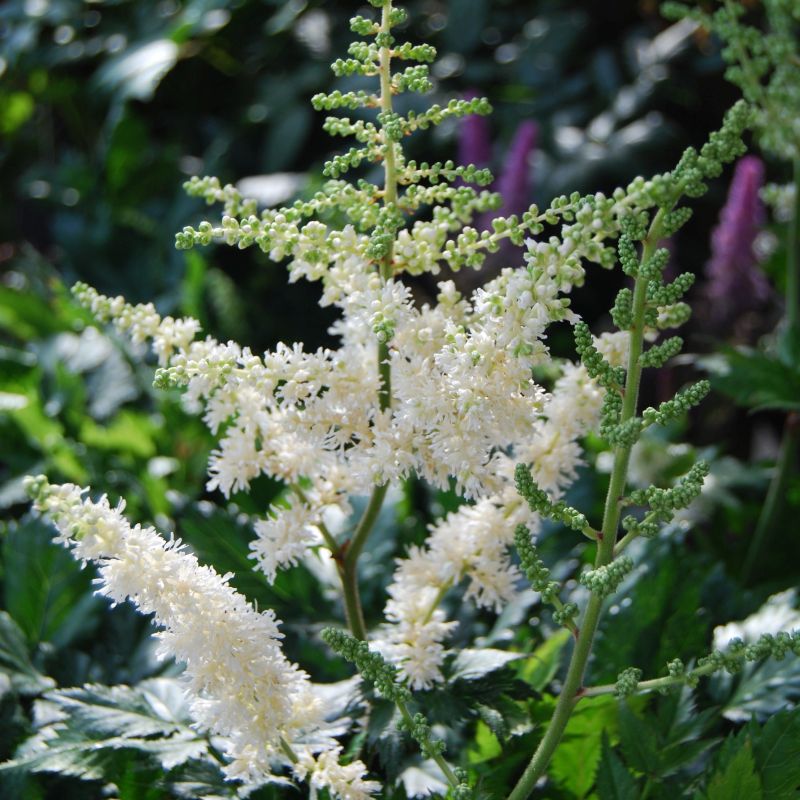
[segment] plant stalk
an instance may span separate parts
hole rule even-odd
[[[348,625],[353,635],[362,640],[366,639],[366,628],[358,589],[357,566],[358,558],[376,521],[388,489],[388,483],[374,487],[367,506],[339,563]],[[379,341],[377,351],[377,366],[379,377],[378,397],[380,410],[385,411],[391,407],[392,389],[389,347],[387,341]],[[385,178],[383,196],[383,206],[396,204],[398,178],[394,143],[386,137],[384,163]],[[389,113],[393,110],[391,80],[391,49],[386,46],[379,49],[380,108],[382,112]],[[393,242],[386,255],[381,261],[379,267],[381,277],[385,283],[393,277]],[[392,4],[390,0],[382,7],[380,33],[390,33]]]
[[[789,477],[793,469],[800,440],[800,417],[795,411],[787,414],[778,457],[762,509],[742,567],[742,581],[748,583],[752,575],[782,506]],[[800,340],[800,158],[794,161],[794,180],[795,194],[793,210],[788,229],[785,284],[785,313],[783,334],[789,342]]]
[[[594,592],[590,597],[579,626],[578,633],[564,684],[549,725],[543,738],[523,774],[507,800],[526,800],[545,771],[561,739],[581,692],[584,674],[601,614],[603,598]],[[618,445],[615,449],[613,466],[606,499],[600,539],[595,560],[595,568],[609,564],[613,558],[632,445]],[[644,316],[646,305],[647,280],[637,275],[635,282],[633,298],[633,320],[623,404],[620,420],[621,425],[633,418],[636,412],[642,369],[640,361],[643,346]],[[654,217],[642,250],[641,264],[650,259],[658,245],[662,220],[665,212],[662,208]]]

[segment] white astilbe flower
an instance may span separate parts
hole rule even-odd
[[[113,509],[105,497],[96,503],[82,497],[88,491],[70,484],[54,486],[43,477],[28,480],[37,509],[48,516],[60,532],[56,540],[70,548],[77,559],[98,564],[100,593],[116,603],[131,600],[142,614],[152,614],[158,628],[159,656],[183,662],[192,715],[201,728],[222,736],[226,744],[226,776],[253,785],[271,776],[270,760],[281,759],[281,738],[290,741],[321,726],[323,710],[314,695],[307,674],[286,659],[280,647],[279,622],[271,610],[259,612],[228,584],[232,575],[219,576],[212,568],[203,565],[175,539],[165,540],[151,527],[131,526],[122,514],[123,503]],[[337,746],[330,740],[329,750],[318,757],[330,776],[336,773]],[[327,785],[342,798],[363,796],[345,792],[349,767],[342,767],[342,778]],[[377,783],[355,781],[364,768],[353,768],[351,783],[365,794],[377,788]]]
[[[598,351],[612,367],[627,367],[630,348],[630,332],[625,330],[606,332],[594,338],[594,344]]]
[[[324,751],[315,757],[306,751],[299,755],[298,761],[292,769],[297,779],[309,781],[312,791],[312,798],[316,796],[316,791],[325,788],[342,800],[366,800],[381,789],[381,785],[376,781],[365,779],[366,767],[360,760],[355,760],[344,766],[339,761],[341,748]]]
[[[281,345],[259,356],[233,342],[190,341],[200,326],[193,320],[161,319],[151,306],[130,306],[119,298],[105,298],[88,287],[79,287],[77,297],[102,320],[110,320],[138,341],[150,339],[163,367],[156,376],[159,383],[184,386],[186,409],[200,414],[219,440],[209,459],[207,488],[227,496],[246,490],[262,473],[294,486],[304,481],[315,488],[335,481],[336,505],[354,493],[366,494],[375,486],[415,474],[444,489],[454,478],[457,490],[469,499],[496,498],[509,482],[503,455],[529,444],[550,398],[532,379],[532,368],[548,357],[544,340],[547,323],[571,317],[566,300],[558,296],[583,277],[580,259],[549,244],[538,249],[527,267],[507,271],[468,298],[460,296],[452,282],[441,283],[436,305],[415,308],[409,289],[398,280],[383,281],[364,251],[365,239],[350,227],[334,235],[339,244],[332,248],[325,241],[325,226],[311,223],[302,227],[281,222],[275,245],[299,236],[292,248],[291,278],[322,279],[324,302],[339,306],[343,315],[331,330],[342,338],[340,348],[306,352],[301,344]],[[280,514],[257,524],[253,556],[271,580],[277,569],[293,564],[317,541],[306,524]],[[507,569],[494,566],[482,571],[470,594],[492,606],[508,593]],[[380,408],[376,339],[387,342],[392,378],[392,402],[390,408]],[[565,443],[556,478],[567,476],[577,456]],[[325,264],[311,257],[317,247],[331,253]],[[441,232],[428,231],[428,243],[439,241]],[[225,231],[234,235],[235,219]]]
[[[287,507],[271,506],[268,518],[259,520],[253,523],[257,538],[250,543],[250,551],[259,568],[266,576],[270,584],[274,582],[278,568],[296,565],[313,545],[320,544],[321,538],[319,527],[325,506],[315,506],[309,503],[297,501]]]
[[[425,547],[411,547],[406,558],[398,560],[385,611],[389,624],[380,632],[378,645],[397,666],[413,688],[428,688],[444,679],[440,669],[446,653],[444,642],[456,623],[447,621],[444,613],[438,606],[445,593],[465,578],[469,581],[464,594],[478,605],[499,611],[515,595],[519,574],[509,555],[515,527],[521,523],[536,531],[539,521],[515,491],[513,474],[516,461],[529,463],[535,480],[554,497],[559,497],[575,478],[582,452],[577,440],[596,424],[602,403],[602,392],[588,376],[584,367],[566,364],[532,429],[527,442],[517,445],[512,457],[499,456],[495,461],[496,475],[500,485],[498,492],[471,505],[464,505],[431,527]]]

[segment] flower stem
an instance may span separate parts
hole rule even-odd
[[[460,783],[450,767],[440,753],[434,751],[431,755],[436,764],[439,766],[452,788],[456,788]],[[404,702],[400,700],[396,700],[396,705],[402,716],[405,723],[410,731],[413,727],[413,720],[408,708]]]
[[[778,457],[768,490],[742,569],[742,580],[746,583],[750,580],[760,554],[764,549],[777,516],[782,507],[787,483],[795,462],[797,450],[800,443],[800,416],[795,412],[790,412],[786,418]],[[791,346],[792,341],[800,338],[800,158],[794,161],[794,182],[795,194],[793,210],[788,229],[785,284],[785,313],[783,334]]]
[[[793,213],[789,225],[787,243],[785,294],[786,307],[785,312],[785,322],[788,335],[797,334],[800,323],[800,192],[800,157],[794,163],[794,182],[795,192]]]
[[[357,572],[357,560],[378,517],[388,488],[388,482],[374,488],[367,505],[351,538],[346,545],[346,550],[342,559],[340,571],[344,594],[344,598],[348,624],[353,635],[362,640],[366,639],[366,628],[358,589]]]
[[[773,528],[775,520],[783,505],[787,483],[797,456],[798,446],[800,446],[800,415],[791,411],[786,420],[778,457],[763,506],[742,569],[742,582],[748,583]]]
[[[360,639],[366,639],[366,628],[358,589],[357,570],[357,560],[376,521],[388,489],[388,483],[374,487],[366,508],[348,545],[340,564],[340,569],[348,624],[353,635]],[[380,410],[385,411],[391,407],[392,397],[391,365],[388,342],[379,341],[377,351],[377,367],[380,381],[378,393]],[[383,206],[396,204],[398,179],[396,162],[395,143],[386,137],[384,163],[385,178],[383,196]],[[391,48],[383,45],[379,50],[380,104],[381,112],[388,113],[392,111],[391,63]],[[392,241],[387,253],[378,266],[384,283],[393,277],[394,246]],[[389,0],[383,5],[380,32],[390,34],[392,2]]]
[[[636,693],[659,690],[669,688],[678,684],[685,684],[688,678],[700,677],[711,674],[720,667],[713,664],[706,664],[689,671],[686,675],[674,676],[669,676],[641,681],[637,684]],[[580,694],[579,699],[611,694],[615,694],[617,690],[616,684],[608,684],[584,688]]]
[[[602,595],[593,592],[590,597],[578,628],[578,634],[563,687],[547,730],[523,774],[507,800],[526,800],[538,780],[544,773],[562,737],[573,710],[580,696],[583,678],[602,610]],[[614,559],[614,547],[617,536],[632,444],[621,444],[616,447],[603,518],[602,536],[597,549],[595,568],[609,564]],[[620,425],[635,417],[642,370],[640,359],[642,353],[647,286],[648,280],[637,275],[633,296],[633,320],[631,328],[630,347],[622,412],[620,416]],[[658,244],[663,216],[666,212],[662,208],[654,217],[643,246],[641,264],[650,259]]]

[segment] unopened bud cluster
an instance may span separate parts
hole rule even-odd
[[[583,572],[579,578],[580,583],[601,597],[605,597],[613,593],[618,587],[627,574],[631,572],[634,566],[632,559],[627,556],[622,556],[609,564]]]

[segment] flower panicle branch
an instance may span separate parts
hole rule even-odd
[[[739,673],[746,663],[758,662],[771,658],[781,662],[789,653],[800,657],[800,630],[789,631],[783,631],[776,634],[762,634],[757,641],[747,644],[741,639],[732,639],[725,650],[717,649],[697,660],[697,666],[688,668],[680,658],[672,659],[667,666],[667,673],[664,677],[642,680],[642,671],[636,667],[627,668],[620,673],[615,684],[586,687],[579,692],[579,699],[613,693],[618,699],[642,692],[657,691],[664,693],[685,686],[695,689],[701,677],[708,677],[718,672]]]

